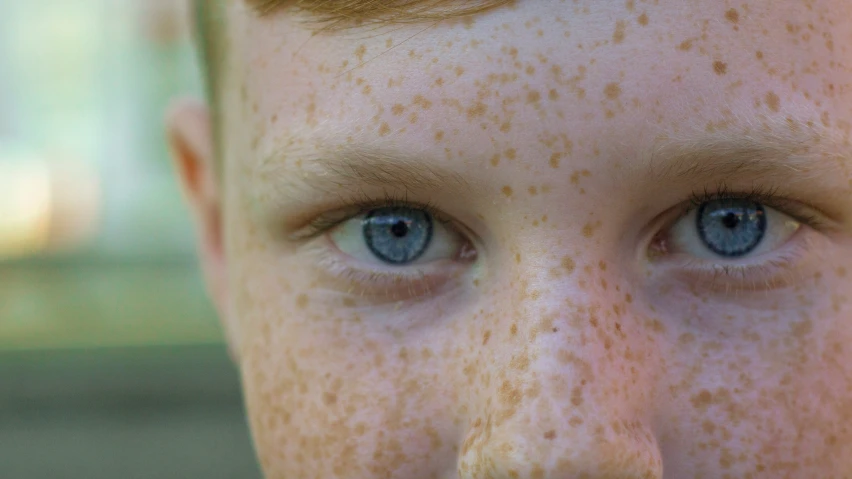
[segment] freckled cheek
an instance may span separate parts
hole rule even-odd
[[[387,441],[399,441],[407,462],[433,468],[433,461],[451,457],[456,438],[458,396],[452,378],[453,367],[443,355],[456,352],[455,348],[440,348],[449,338],[431,341],[428,334],[385,334],[377,324],[356,328],[337,328],[320,320],[302,324],[285,319],[274,328],[259,328],[265,337],[257,337],[255,345],[244,357],[242,369],[251,424],[260,455],[270,457],[269,462],[292,464],[304,455],[316,454],[319,460],[309,464],[308,468],[333,467],[337,457],[348,454],[349,465],[370,464],[374,461],[389,463],[400,459],[376,453],[389,447]],[[312,452],[310,446],[313,437],[324,436],[322,448]],[[287,314],[301,314],[297,309]]]

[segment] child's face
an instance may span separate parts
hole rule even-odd
[[[222,181],[224,252],[208,247],[210,277],[239,359],[253,434],[264,471],[269,478],[838,478],[852,475],[852,172],[847,158],[852,117],[852,3],[842,0],[740,2],[663,0],[656,2],[534,0],[467,20],[317,34],[287,12],[260,19],[233,5],[229,14],[230,68],[223,97],[224,177]],[[216,226],[201,209],[208,243],[216,243]]]

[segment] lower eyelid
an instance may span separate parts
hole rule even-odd
[[[321,269],[321,274],[327,276],[325,283],[331,288],[362,296],[372,296],[390,299],[407,299],[420,297],[438,292],[450,281],[458,277],[464,266],[448,260],[413,266],[398,267],[379,267],[358,261],[339,250],[328,237],[317,238],[317,244],[313,244],[304,251],[307,261],[311,261]]]
[[[814,256],[814,252],[820,250],[819,233],[805,226],[791,237],[783,246],[772,252],[744,260],[732,260],[710,261],[683,254],[675,254],[663,261],[660,265],[665,273],[679,278],[685,283],[706,290],[729,294],[736,294],[740,292],[753,292],[784,288],[807,276],[805,266]]]

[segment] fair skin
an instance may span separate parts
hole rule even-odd
[[[310,26],[286,10],[260,19],[236,2],[229,2],[227,37],[231,50],[220,103],[223,167],[216,166],[207,111],[188,102],[174,108],[170,125],[177,164],[198,223],[204,271],[241,371],[251,430],[267,478],[844,478],[852,474],[852,303],[852,175],[848,161],[852,92],[852,4],[843,0],[732,2],[535,0],[498,9],[472,19],[313,34]],[[411,230],[373,227],[366,216],[414,224]],[[414,261],[388,262],[392,238]],[[764,214],[726,223],[717,218],[759,210]],[[726,226],[747,248],[719,238]],[[445,217],[430,222],[424,203]],[[696,233],[700,217],[710,233]]]

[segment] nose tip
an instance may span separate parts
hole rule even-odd
[[[459,478],[467,479],[661,479],[663,475],[663,464],[661,452],[654,435],[641,421],[613,421],[607,425],[600,421],[586,420],[573,416],[563,428],[556,424],[531,426],[537,422],[524,420],[513,424],[497,425],[489,418],[484,425],[475,422],[463,446],[459,464]]]

